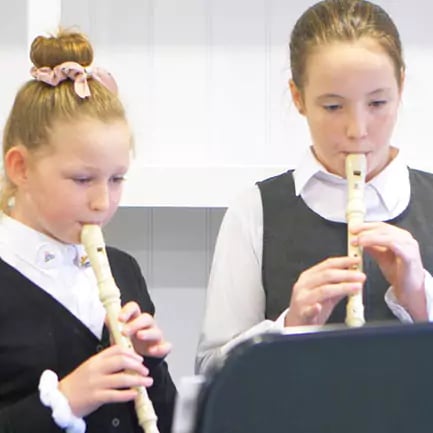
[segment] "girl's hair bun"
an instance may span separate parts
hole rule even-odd
[[[70,61],[79,63],[84,67],[89,66],[93,60],[93,49],[87,37],[81,33],[73,31],[69,31],[61,29],[55,36],[46,37],[42,36],[38,36],[33,40],[30,51],[30,58],[36,68],[45,67],[53,68],[62,63]]]

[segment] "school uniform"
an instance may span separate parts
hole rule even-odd
[[[204,320],[196,360],[196,371],[204,373],[225,358],[231,349],[244,340],[265,332],[281,332],[284,328],[284,321],[289,305],[293,285],[303,271],[329,257],[347,255],[347,226],[346,222],[347,180],[328,172],[315,157],[310,147],[295,169],[258,183],[242,192],[228,208],[221,225],[216,244],[207,292]],[[396,157],[376,176],[365,184],[365,222],[387,221],[410,231],[419,243],[425,270],[426,297],[429,320],[433,320],[433,238],[430,221],[433,214],[433,175],[408,168],[399,152]],[[367,320],[396,320],[412,322],[410,315],[398,302],[392,288],[384,279],[376,264],[364,254],[364,270],[367,275],[364,291]],[[329,322],[344,322],[345,298],[331,315]]]
[[[286,308],[291,295],[293,286],[301,272],[330,257],[347,256],[347,224],[327,220],[311,210],[300,197],[296,196],[292,170],[283,174],[258,183],[262,199],[264,220],[262,273],[264,290],[266,294],[266,302],[265,317],[275,321]],[[433,190],[433,174],[410,169],[409,174],[411,189],[410,202],[404,211],[386,222],[409,231],[418,242],[425,269],[431,274],[433,273],[433,237],[432,230],[433,200],[428,199]],[[368,277],[363,286],[363,302],[365,309],[366,322],[396,320],[396,317],[385,301],[385,295],[389,286],[376,262],[367,254],[363,254],[363,270]],[[343,323],[346,315],[346,299],[342,299],[334,309],[326,323]]]
[[[50,433],[64,431],[53,422],[50,409],[42,404],[39,397],[38,384],[42,372],[47,369],[53,370],[60,380],[90,357],[109,346],[109,335],[104,323],[104,311],[97,297],[96,281],[91,268],[83,260],[82,246],[65,245],[55,241],[3,215],[0,222],[0,432],[28,433],[32,431]],[[154,308],[138,265],[133,257],[117,249],[107,247],[107,253],[114,278],[121,292],[122,303],[136,301],[143,312],[154,314]],[[155,358],[145,358],[144,363],[150,370],[155,383],[147,390],[158,417],[158,425],[161,432],[170,432],[176,390],[164,360]],[[133,402],[117,404],[106,404],[84,418],[87,426],[86,433],[143,432],[137,423]]]

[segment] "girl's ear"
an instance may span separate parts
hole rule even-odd
[[[292,79],[289,81],[289,85],[293,101],[300,114],[304,115],[305,111],[304,104],[301,92],[296,85],[295,83]]]
[[[9,149],[4,157],[5,171],[8,177],[13,184],[17,186],[23,185],[26,181],[28,176],[29,158],[29,152],[24,146],[20,145],[16,145]]]

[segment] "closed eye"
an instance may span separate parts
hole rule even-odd
[[[326,104],[328,105],[323,105],[323,107],[326,111],[330,111],[331,112],[336,111],[342,108],[342,105],[340,104]]]
[[[114,176],[110,178],[110,181],[113,183],[121,183],[125,181],[125,176],[121,175],[122,176]]]
[[[92,180],[92,178],[88,177],[76,177],[71,179],[78,184],[86,184],[91,182]]]
[[[369,103],[369,106],[374,107],[381,107],[387,104],[388,101],[386,100],[374,100]]]

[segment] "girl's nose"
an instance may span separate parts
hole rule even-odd
[[[91,191],[90,204],[91,209],[97,211],[104,211],[109,208],[110,200],[110,195],[109,188],[105,185],[98,185]]]
[[[361,110],[355,110],[349,114],[348,118],[347,127],[347,137],[354,140],[358,140],[363,138],[367,136],[367,114],[362,112]]]

